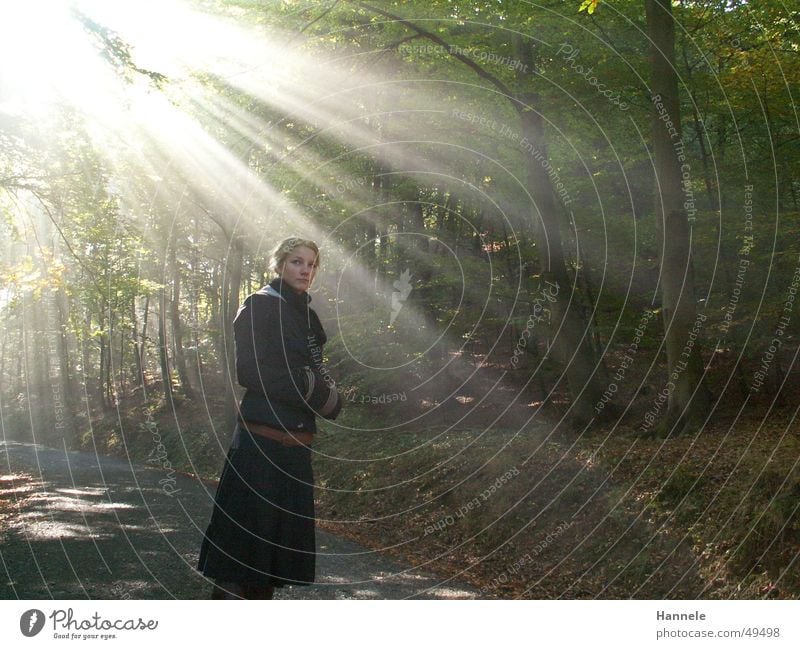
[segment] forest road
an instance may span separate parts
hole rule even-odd
[[[201,540],[211,512],[215,486],[197,479],[111,457],[55,449],[27,443],[0,441],[0,599],[207,599],[210,594],[210,583],[195,570]],[[317,529],[317,584],[305,587],[289,587],[276,591],[276,599],[473,599],[479,592],[471,586],[447,582],[398,563],[382,554]]]

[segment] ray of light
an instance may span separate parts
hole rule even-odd
[[[345,165],[325,158],[303,140],[313,128],[317,137],[336,144],[350,155],[364,155],[395,173],[421,178],[436,173],[438,184],[466,199],[476,193],[461,180],[461,160],[465,152],[439,145],[454,133],[447,116],[437,107],[438,97],[419,84],[403,82],[385,83],[377,74],[354,77],[346,66],[313,58],[307,53],[264,38],[264,33],[192,12],[179,2],[158,3],[158,20],[153,20],[154,3],[138,4],[134,12],[117,3],[84,2],[80,7],[131,42],[137,65],[171,76],[174,84],[169,92],[156,91],[145,78],[123,84],[95,59],[79,66],[104,82],[84,96],[85,83],[63,93],[86,115],[94,141],[123,179],[116,187],[123,201],[133,199],[134,181],[125,171],[132,167],[158,184],[158,177],[170,176],[158,189],[162,199],[177,204],[187,186],[233,231],[245,236],[264,236],[264,227],[301,231],[327,244],[330,256],[349,260],[339,267],[355,291],[375,288],[375,275],[340,245],[283,192],[274,187],[252,167],[250,153],[275,151],[276,162],[342,205],[344,211],[364,220],[363,206],[376,203],[373,189],[356,185],[345,193],[336,189]],[[255,100],[277,116],[284,128],[280,129],[203,87],[194,77],[213,76]],[[440,334],[413,304],[407,304],[407,319],[418,332],[413,340],[423,352]],[[425,262],[426,252],[397,238],[394,243],[413,261]],[[467,280],[466,293],[473,299],[487,300],[487,291]],[[444,329],[451,349],[463,346],[463,333]],[[50,79],[44,67],[32,63],[29,72]],[[487,306],[494,315],[506,315],[504,309],[492,301]],[[396,205],[384,214],[389,223],[402,209]],[[380,306],[382,296],[365,291],[367,299]],[[391,133],[376,131],[376,125],[392,122]],[[284,127],[297,121],[303,126],[295,134]],[[387,281],[378,293],[389,296],[393,290]],[[451,362],[471,368],[461,357],[453,356]],[[193,104],[195,116],[185,111],[187,99]],[[381,110],[381,106],[394,106],[394,111]],[[32,90],[26,99],[37,100]]]

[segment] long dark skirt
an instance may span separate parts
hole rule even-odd
[[[287,584],[306,585],[315,581],[315,528],[311,450],[303,446],[288,447],[272,440],[253,435],[239,426],[227,456],[217,489],[212,517],[201,547],[198,568],[208,578],[242,585],[279,587]]]

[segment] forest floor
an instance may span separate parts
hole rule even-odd
[[[428,430],[397,435],[393,458],[360,463],[357,471],[325,456],[317,461],[322,515],[350,522],[325,525],[370,545],[398,546],[395,552],[415,563],[469,580],[487,596],[507,598],[797,598],[800,593],[796,569],[800,550],[797,510],[800,501],[797,435],[783,435],[779,424],[753,438],[755,422],[742,418],[733,430],[720,421],[699,435],[667,439],[642,439],[627,431],[598,430],[573,439],[551,434],[548,426],[462,430]],[[320,437],[319,449],[330,458],[377,456],[387,448],[386,434],[358,440],[332,434]],[[426,446],[427,473],[404,449]],[[394,488],[406,475],[411,479],[406,489]]]
[[[372,406],[348,406],[347,415],[321,425],[314,448],[319,527],[449,580],[467,582],[485,598],[744,598],[798,598],[800,594],[800,437],[793,409],[771,409],[767,418],[758,408],[742,411],[718,408],[700,432],[662,439],[636,436],[637,410],[613,426],[596,423],[574,431],[554,406],[543,409],[538,401],[501,406],[502,397],[482,406],[479,390],[415,417],[406,412],[396,425]],[[175,468],[212,480],[218,476],[227,440],[214,441],[202,410],[184,402],[172,410],[146,414],[132,407],[106,428],[97,424],[88,440],[103,451],[155,461],[152,435],[141,430],[145,415],[152,420]]]
[[[337,422],[322,422],[314,447],[318,527],[433,575],[442,583],[455,580],[484,598],[640,598],[644,599],[761,598],[800,598],[800,438],[795,409],[771,405],[768,418],[755,407],[740,412],[734,399],[721,402],[698,433],[647,439],[636,434],[646,399],[613,426],[596,423],[578,430],[561,417],[560,403],[545,407],[537,400],[516,399],[520,389],[507,386],[506,405],[502,394],[483,402],[486,385],[476,384],[461,397],[398,417],[394,406],[349,404]],[[185,480],[215,480],[227,447],[226,435],[206,414],[220,410],[219,404],[184,402],[158,410],[132,406],[98,422],[83,438],[83,449],[177,469]]]

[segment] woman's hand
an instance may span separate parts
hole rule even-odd
[[[305,366],[299,370],[303,388],[303,398],[315,413],[327,419],[335,419],[342,407],[342,401],[335,384],[330,375],[325,376],[318,370]]]

